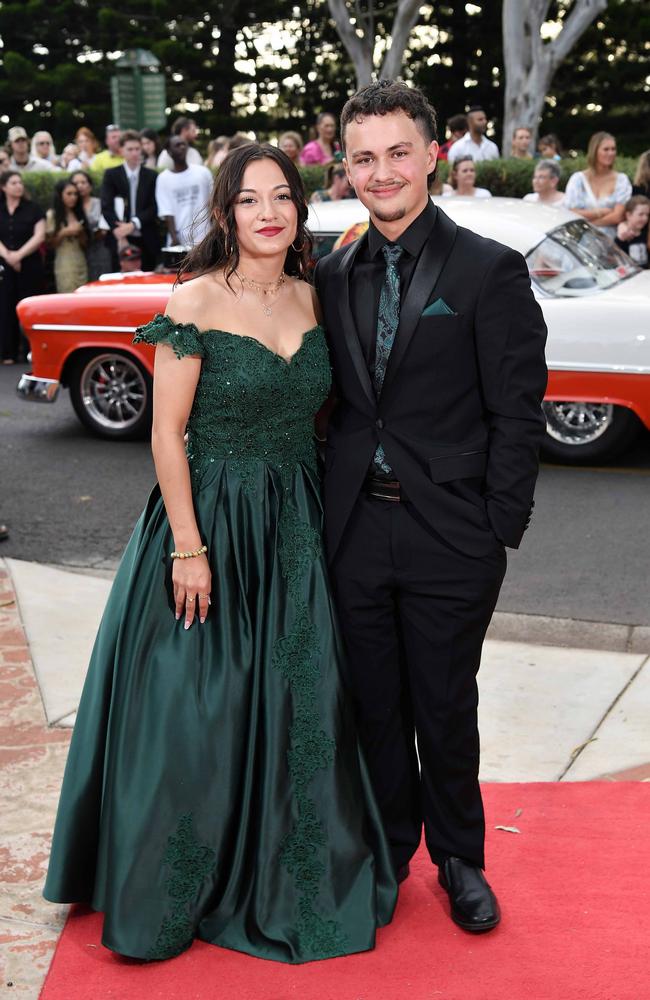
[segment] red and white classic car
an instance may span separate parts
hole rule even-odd
[[[550,374],[545,404],[548,432],[544,451],[549,458],[573,463],[603,461],[625,450],[643,425],[650,430],[650,272],[642,272],[603,235],[571,212],[503,198],[484,199],[442,198],[439,203],[457,223],[521,251],[527,259],[533,285],[549,329],[547,356]],[[151,419],[153,348],[132,342],[135,328],[165,309],[175,275],[134,273],[107,276],[72,293],[38,296],[24,300],[19,307],[20,320],[31,343],[33,372],[21,378],[17,390],[26,399],[54,402],[61,385],[69,387],[72,404],[81,421],[94,432],[113,439],[147,434]],[[359,201],[351,200],[312,206],[309,225],[314,235],[317,256],[329,251],[336,239],[354,239],[365,227],[368,214]]]

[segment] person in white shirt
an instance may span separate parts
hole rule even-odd
[[[158,214],[165,222],[168,230],[168,246],[190,246],[198,244],[209,229],[209,222],[205,211],[211,196],[213,185],[213,176],[209,169],[202,165],[191,164],[187,162],[188,143],[179,134],[169,140],[168,151],[173,167],[158,174],[156,185],[156,199]]]
[[[485,136],[488,123],[486,114],[483,108],[478,106],[472,106],[467,115],[468,130],[466,134],[452,145],[448,152],[448,160],[451,164],[462,156],[470,156],[476,162],[485,160],[498,159],[500,155],[497,145]]]
[[[452,188],[450,192],[443,192],[443,197],[458,196],[473,197],[483,199],[492,197],[491,192],[485,188],[475,187],[476,171],[475,166],[471,156],[463,156],[454,162],[449,178]]]
[[[198,134],[198,130],[196,123],[193,119],[182,116],[174,121],[171,130],[171,137],[180,136],[185,142],[187,146],[187,163],[191,165],[203,165],[203,158],[200,153],[193,144]],[[173,165],[173,161],[167,149],[165,147],[158,156],[157,165],[158,169],[171,169]]]
[[[29,140],[26,130],[21,126],[15,126],[9,129],[8,138],[8,145],[11,153],[10,168],[20,172],[49,171],[56,169],[48,160],[37,158],[31,155],[29,149]]]
[[[31,142],[30,156],[37,160],[40,168],[47,170],[51,168],[59,169],[59,161],[56,152],[52,135],[47,131],[41,130],[34,133]]]
[[[564,206],[565,197],[563,192],[558,191],[558,186],[561,175],[560,166],[555,160],[543,159],[538,162],[534,170],[532,182],[533,192],[524,196],[523,200],[527,202],[536,202],[554,207]]]
[[[60,169],[70,172],[74,171],[83,170],[82,162],[79,156],[79,151],[76,143],[68,143],[63,149],[60,156],[59,163]]]

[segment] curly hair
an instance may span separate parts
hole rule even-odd
[[[345,104],[341,113],[340,130],[342,144],[345,149],[345,132],[347,125],[354,121],[359,123],[364,117],[376,115],[382,116],[397,111],[402,111],[412,119],[428,144],[437,140],[437,121],[436,112],[420,89],[407,86],[403,81],[380,80],[357,91]]]

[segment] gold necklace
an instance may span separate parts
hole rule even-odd
[[[286,281],[286,274],[283,272],[278,279],[270,282],[259,282],[244,275],[239,270],[235,269],[235,273],[241,282],[255,292],[259,299],[263,310],[266,316],[272,317],[272,306],[276,303],[267,301],[266,302],[265,297],[277,297]]]

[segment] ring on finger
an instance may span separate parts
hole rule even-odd
[[[186,603],[193,603],[195,602],[195,598],[187,597],[186,599]]]

